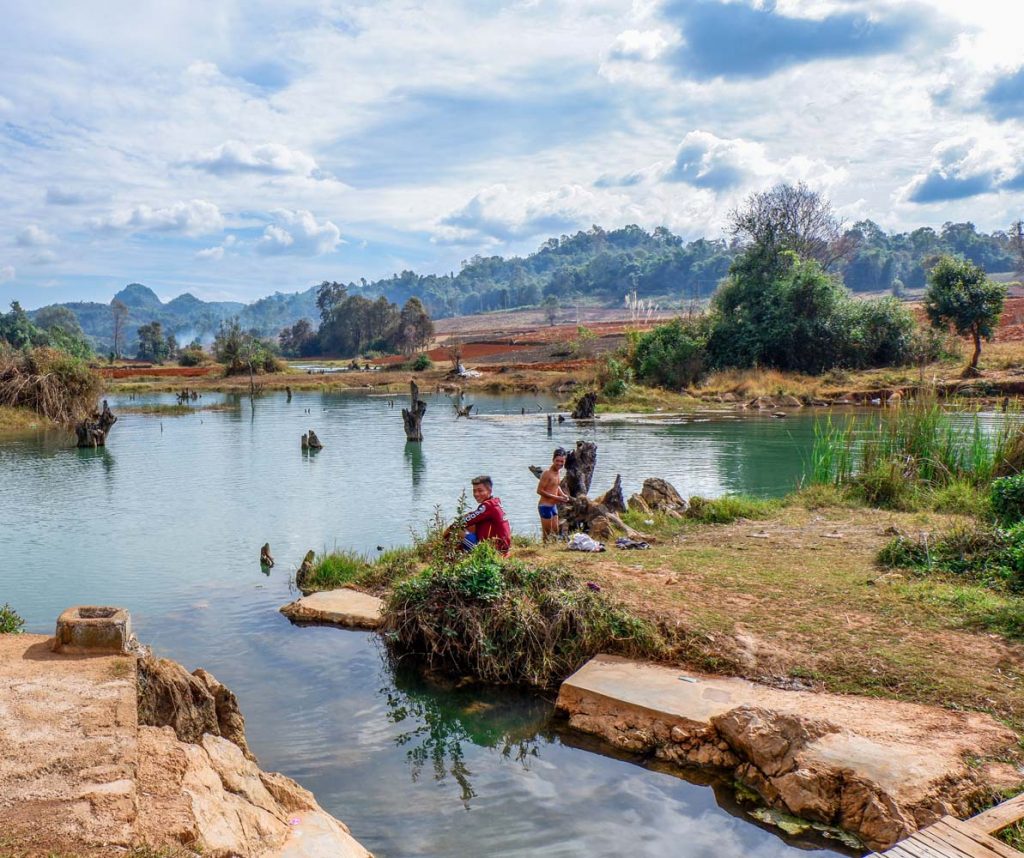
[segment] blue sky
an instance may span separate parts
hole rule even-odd
[[[882,0],[526,0],[519,2],[264,2],[8,2],[1,7],[5,47],[0,54],[0,303],[19,298],[28,308],[75,298],[106,301],[128,281],[144,282],[166,299],[188,290],[205,299],[253,300],[272,291],[298,291],[324,279],[375,278],[408,268],[430,273],[453,270],[475,254],[527,253],[548,236],[591,226],[664,225],[689,238],[721,236],[728,211],[751,192],[781,181],[806,181],[829,196],[848,221],[869,216],[891,230],[969,219],[986,231],[1024,216],[1024,68],[1018,42],[1024,11],[1003,0],[892,2]]]

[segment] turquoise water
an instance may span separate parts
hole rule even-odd
[[[535,480],[525,466],[549,462],[552,447],[587,438],[599,444],[594,489],[602,492],[620,472],[628,496],[649,476],[663,476],[685,495],[744,491],[777,495],[794,487],[814,434],[811,417],[731,419],[723,414],[675,425],[556,425],[550,438],[538,409],[554,404],[534,396],[476,397],[482,417],[457,420],[447,398],[430,396],[422,448],[405,445],[398,401],[366,395],[298,393],[290,403],[277,394],[225,411],[200,411],[177,418],[122,413],[105,450],[78,451],[59,433],[0,440],[0,598],[24,615],[32,632],[49,633],[59,611],[71,604],[118,604],[130,609],[137,633],[159,655],[208,669],[238,694],[251,744],[264,767],[294,776],[379,856],[778,856],[831,853],[826,845],[790,843],[757,825],[731,803],[729,788],[696,773],[692,782],[608,752],[607,748],[564,729],[543,696],[500,690],[438,688],[409,670],[390,667],[374,635],[291,625],[276,610],[292,597],[287,580],[306,550],[338,546],[366,551],[407,543],[439,506],[449,515],[473,475],[490,472],[516,532],[537,532]],[[326,447],[313,456],[299,451],[299,436],[312,426]],[[279,564],[266,576],[258,565],[260,545],[269,541]],[[130,403],[112,398],[112,408],[174,399],[156,396]]]

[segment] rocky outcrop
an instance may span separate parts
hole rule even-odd
[[[649,478],[644,481],[640,497],[649,510],[664,512],[672,516],[681,517],[688,508],[688,503],[670,483],[660,478]]]
[[[353,839],[347,827],[320,809],[312,794],[282,774],[262,772],[232,741],[206,733],[197,743],[182,742],[169,726],[139,728],[138,788],[148,799],[140,804],[137,829],[159,836],[155,842],[199,848],[205,858],[233,858],[238,855],[259,858],[287,855],[329,855],[341,858],[369,858],[370,854]],[[304,851],[308,835],[316,835],[325,851]]]
[[[872,849],[882,850],[945,815],[966,817],[979,800],[1023,778],[1009,766],[997,763],[978,765],[976,760],[998,757],[1014,747],[1017,736],[987,715],[858,697],[780,690],[733,678],[707,676],[603,655],[592,660],[562,685],[557,704],[576,729],[601,736],[617,747],[683,765],[712,766],[731,770],[737,779],[756,791],[768,806],[853,833]]]
[[[205,734],[222,737],[238,746],[246,757],[255,760],[248,747],[244,731],[244,718],[239,709],[235,695],[207,671],[199,668],[191,675],[179,664],[167,659],[159,659],[148,656],[138,662],[138,721],[140,725],[159,727],[170,726],[180,741],[188,743],[199,743]]]

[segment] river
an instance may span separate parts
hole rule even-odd
[[[537,532],[535,479],[525,466],[550,462],[551,448],[588,438],[599,444],[594,489],[602,492],[620,472],[627,497],[648,476],[664,476],[685,495],[739,492],[779,496],[796,485],[813,437],[813,417],[701,415],[678,424],[555,426],[549,437],[541,410],[552,401],[532,396],[475,396],[480,418],[458,419],[445,396],[429,396],[422,448],[405,445],[398,399],[354,393],[297,393],[291,401],[276,393],[225,411],[198,411],[176,417],[122,413],[105,450],[76,451],[59,432],[0,439],[0,597],[26,618],[28,632],[49,633],[60,610],[72,604],[116,604],[130,609],[136,632],[158,655],[207,669],[236,692],[247,721],[249,741],[263,768],[285,772],[313,791],[323,806],[350,825],[355,836],[378,856],[675,856],[679,858],[836,854],[824,841],[795,842],[759,825],[733,803],[729,786],[697,773],[688,781],[572,733],[553,717],[550,698],[500,689],[446,689],[429,685],[411,671],[390,667],[374,635],[291,625],[276,609],[290,599],[289,578],[306,550],[345,547],[374,554],[379,546],[406,545],[439,506],[449,515],[472,476],[489,472],[516,532]],[[169,394],[110,398],[113,409],[174,401]],[[302,454],[298,438],[312,426],[326,447],[317,454]],[[268,540],[279,564],[266,576],[258,567],[259,547]],[[209,393],[199,406],[228,398]]]

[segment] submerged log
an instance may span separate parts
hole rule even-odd
[[[591,420],[595,418],[595,411],[597,398],[597,394],[593,392],[588,392],[579,398],[571,415],[573,419],[580,420]]]
[[[402,409],[402,414],[406,436],[408,442],[422,442],[423,438],[422,431],[422,420],[427,408],[427,403],[419,398],[419,388],[415,381],[410,380],[410,394],[411,404],[410,409]]]
[[[107,400],[103,400],[101,412],[92,414],[91,419],[82,421],[75,426],[75,430],[77,438],[77,447],[82,448],[93,448],[105,446],[105,440],[111,428],[118,419],[109,408]]]

